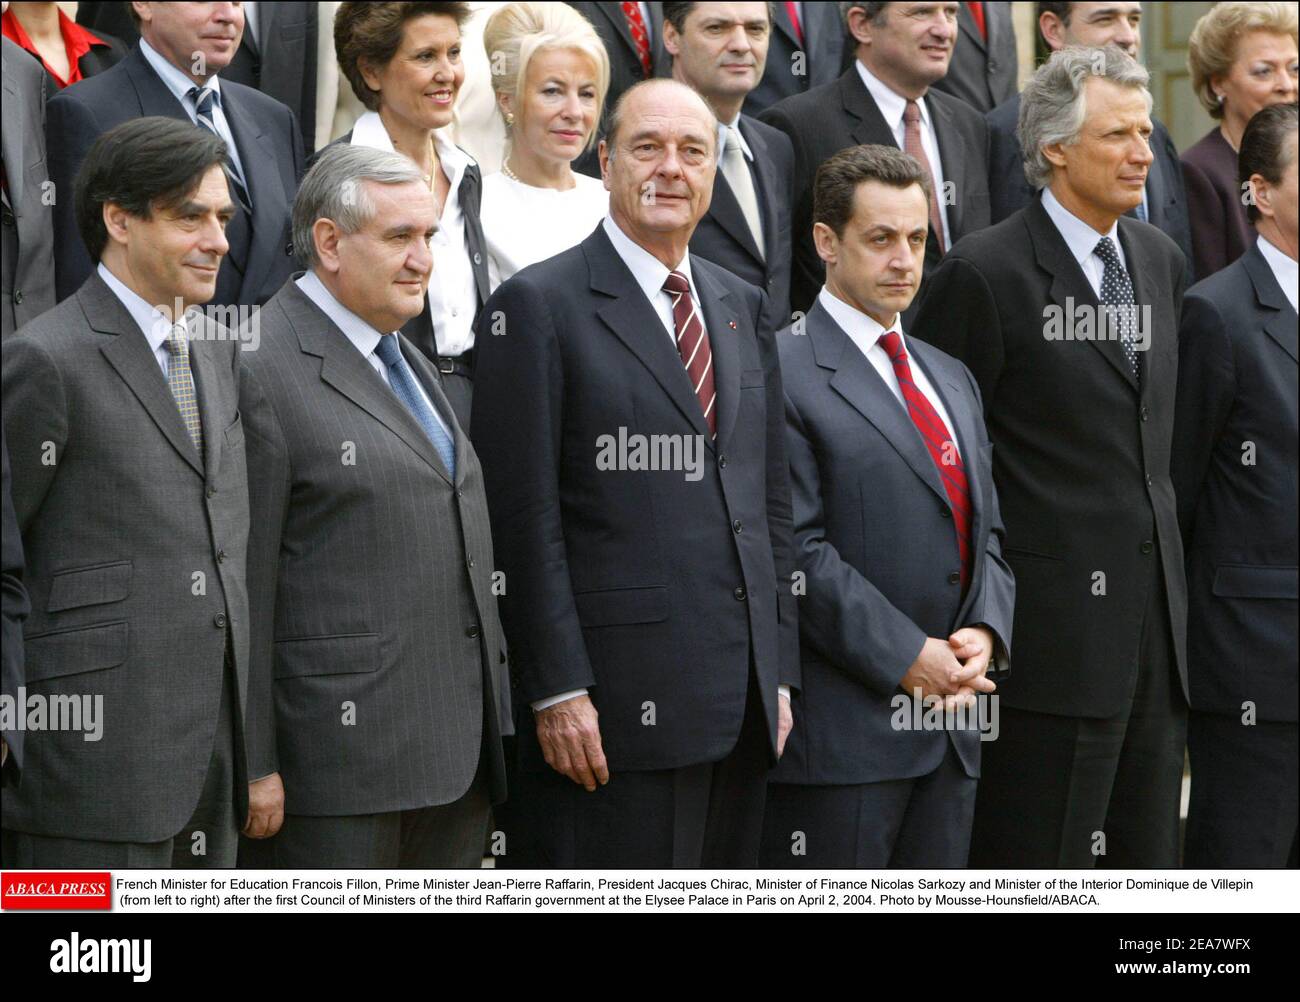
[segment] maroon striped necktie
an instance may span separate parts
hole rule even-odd
[[[652,65],[648,33],[638,2],[622,2],[621,7],[643,69],[643,75],[647,80],[652,74]]]
[[[957,536],[961,565],[961,583],[964,591],[970,580],[972,556],[970,533],[973,520],[973,510],[964,466],[953,437],[940,415],[914,382],[907,354],[903,346],[901,337],[896,331],[890,331],[881,336],[880,342],[891,360],[909,413],[923,440],[937,468],[949,499]]]
[[[688,280],[681,272],[671,271],[662,289],[671,296],[677,346],[712,437],[716,439],[715,387],[710,344],[699,313],[693,301]]]

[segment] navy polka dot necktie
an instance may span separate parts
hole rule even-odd
[[[1105,307],[1109,307],[1107,332],[1118,330],[1121,344],[1136,380],[1140,380],[1137,329],[1137,312],[1132,284],[1129,276],[1119,259],[1117,250],[1110,237],[1102,237],[1093,252],[1102,260],[1104,267],[1101,288],[1100,302]]]

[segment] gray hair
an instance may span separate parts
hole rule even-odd
[[[1153,101],[1148,90],[1149,73],[1141,64],[1115,45],[1103,47],[1068,47],[1054,53],[1037,71],[1022,91],[1017,133],[1022,152],[1025,177],[1034,188],[1045,188],[1050,182],[1053,166],[1042,153],[1043,147],[1055,144],[1070,145],[1077,142],[1086,118],[1085,83],[1090,76],[1098,76],[1123,86],[1142,90],[1149,114]]]
[[[326,147],[302,181],[292,206],[292,238],[295,258],[309,269],[320,263],[312,234],[314,223],[322,217],[334,221],[344,233],[356,233],[374,217],[375,208],[362,182],[392,185],[423,182],[423,177],[414,162],[404,155],[363,146],[340,143]]]

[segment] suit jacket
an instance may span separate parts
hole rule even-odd
[[[1151,307],[1141,323],[1150,347],[1140,353],[1140,391],[1119,340],[1072,339],[1074,322],[1058,324],[1056,340],[1048,321],[1062,312],[1098,306],[1092,288],[1040,201],[954,246],[931,281],[913,330],[915,335],[964,361],[979,382],[994,453],[994,475],[1007,534],[1003,552],[1017,579],[1016,672],[999,689],[1004,705],[1043,713],[1104,719],[1122,713],[1133,690],[1144,620],[1156,574],[1163,573],[1177,669],[1185,687],[1187,603],[1182,551],[1169,467],[1177,373],[1177,321],[1183,293],[1184,262],[1175,245],[1157,228],[1121,217],[1118,231],[1137,305]]]
[[[964,365],[912,336],[906,340],[912,364],[925,370],[952,420],[974,507],[972,583],[965,593],[951,578],[961,564],[950,503],[936,466],[908,413],[868,360],[819,302],[805,318],[803,334],[789,328],[777,335],[785,397],[797,564],[808,585],[800,603],[802,689],[792,705],[796,723],[772,781],[818,785],[868,783],[927,775],[939,766],[951,741],[968,775],[979,776],[979,733],[976,729],[900,732],[892,726],[899,683],[929,637],[945,638],[966,625],[988,625],[998,640],[998,667],[1006,667],[1016,585],[1001,555],[1001,526],[979,391]]]
[[[231,62],[220,74],[224,85],[227,80],[256,89],[290,107],[301,130],[303,148],[309,151],[315,149],[317,65],[318,2],[277,2],[258,5],[258,42],[245,26],[240,46]]]
[[[984,5],[987,41],[980,32],[967,4],[961,3],[958,16],[958,39],[953,51],[947,75],[933,87],[960,99],[984,115],[1017,94],[1018,55],[1011,14],[1011,3],[987,1]]]
[[[712,351],[717,393],[717,441],[713,442],[672,339],[601,226],[580,245],[518,273],[496,290],[483,315],[503,317],[502,336],[479,331],[472,429],[484,466],[498,558],[509,582],[502,604],[519,704],[586,687],[598,711],[604,751],[613,770],[663,769],[720,760],[734,748],[741,727],[750,675],[756,676],[775,757],[778,683],[797,684],[797,637],[791,579],[790,507],[778,360],[772,331],[761,327],[762,293],[702,258],[690,262]],[[664,436],[642,444],[678,442],[683,462],[638,469],[630,435]],[[540,764],[531,723],[520,728],[525,762]],[[683,469],[686,447],[697,448],[695,474]]]
[[[23,624],[30,611],[30,603],[23,582],[24,563],[21,538],[11,494],[11,476],[7,441],[0,423],[0,459],[3,463],[1,496],[3,504],[2,563],[0,582],[0,618],[3,630],[0,654],[0,690],[7,699],[18,700],[18,690],[24,684],[23,661]],[[4,784],[19,776],[23,755],[24,730],[4,728],[2,737],[9,750],[3,769]]]
[[[303,167],[301,138],[293,113],[281,103],[249,87],[222,80],[222,106],[236,142],[252,202],[251,220],[240,212],[227,231],[233,250],[223,259],[212,305],[261,304],[271,297],[290,273],[290,208]],[[48,104],[46,130],[51,176],[59,192],[72,193],[75,177],[96,138],[115,126],[137,117],[155,115],[190,121],[186,111],[147,62],[138,44],[124,60],[93,79],[73,85],[52,98]],[[55,207],[57,289],[60,300],[72,294],[94,268],[76,224],[73,198],[60,196]],[[246,251],[236,252],[236,227],[244,227]],[[241,271],[237,253],[245,253]]]
[[[624,92],[644,78],[644,72],[619,2],[574,2],[569,4],[587,18],[604,44],[609,58],[610,70],[610,83],[605,99],[599,133],[602,137],[606,134],[610,114]],[[671,57],[663,47],[663,15],[661,2],[649,2],[650,22],[650,42],[653,77],[671,77]],[[597,148],[593,148],[573,162],[573,170],[597,178],[601,176]]]
[[[785,100],[764,113],[760,119],[786,133],[794,143],[795,185],[793,204],[794,244],[791,287],[791,308],[797,311],[809,311],[824,282],[825,269],[812,240],[814,183],[817,170],[828,157],[848,147],[863,144],[899,146],[854,65],[850,67],[837,81]],[[990,224],[987,173],[987,131],[982,116],[954,97],[932,90],[925,96],[937,137],[945,180],[952,184],[956,200],[945,208],[953,242]],[[941,244],[931,228],[926,249],[924,276],[930,276],[942,256]],[[908,326],[916,305],[903,318]]]
[[[853,47],[837,3],[819,3],[803,4],[802,26],[805,44],[801,45],[784,3],[769,4],[773,19],[764,74],[758,85],[746,98],[743,111],[754,117],[783,99],[833,82],[853,60]]]
[[[1237,172],[1237,156],[1216,125],[1206,136],[1183,152],[1181,165],[1187,193],[1195,257],[1195,277],[1199,280],[1209,277],[1239,258],[1255,239],[1254,228],[1250,222],[1243,200]]]
[[[456,475],[454,483],[419,423],[341,331],[291,280],[261,311],[261,348],[246,354],[242,406],[249,429],[250,505],[256,516],[249,548],[250,593],[254,614],[252,656],[258,740],[250,750],[250,776],[281,772],[289,814],[353,816],[447,804],[466,793],[484,753],[495,801],[505,798],[501,737],[510,720],[504,643],[495,605],[492,544],[479,463],[450,410],[433,370],[405,340],[402,353],[455,437]],[[351,701],[356,721],[340,726],[341,707]]]
[[[1300,551],[1297,528],[1298,492],[1297,316],[1256,244],[1235,262],[1189,290],[1184,302],[1179,353],[1178,406],[1174,439],[1173,472],[1186,548],[1189,601],[1189,679],[1193,709],[1239,717],[1247,700],[1255,705],[1259,720],[1297,721],[1297,598]]]
[[[235,733],[253,739],[244,723],[248,676],[248,607],[244,564],[249,522],[243,427],[238,409],[238,346],[231,333],[206,317],[194,320],[190,356],[203,432],[203,456],[193,445],[153,351],[129,312],[96,272],[79,291],[3,343],[3,410],[13,472],[13,502],[22,536],[32,612],[25,625],[25,684],[29,694],[102,698],[98,741],[72,730],[31,732],[25,741],[22,784],[3,801],[5,827],[43,835],[112,841],[153,842],[173,837],[189,821],[208,772],[227,662],[236,678]],[[237,767],[244,764],[244,743],[236,738]],[[234,790],[242,808],[247,788]]]
[[[1153,132],[1150,143],[1154,158],[1149,170],[1146,187],[1148,220],[1176,243],[1188,262],[1189,276],[1193,273],[1193,232],[1189,217],[1189,201],[1177,150],[1165,126],[1153,117]],[[999,222],[1027,206],[1038,197],[1038,193],[1025,178],[1022,152],[1016,132],[1021,96],[1016,94],[987,115],[990,149],[989,170],[992,222]]]
[[[6,338],[19,328],[55,305],[53,209],[43,202],[47,172],[44,130],[46,99],[53,89],[39,62],[6,37],[2,39],[5,113],[0,121],[0,136],[8,188],[1,208],[3,245],[0,249],[0,273],[3,277],[3,291],[0,295],[0,338]]]
[[[714,263],[764,290],[768,297],[770,329],[775,330],[790,323],[789,292],[791,257],[791,213],[790,194],[793,187],[793,155],[789,140],[782,132],[742,114],[738,128],[754,156],[750,171],[754,176],[764,236],[765,256],[760,255],[735,195],[721,169],[716,172],[710,208],[697,227],[690,244],[691,253]]]

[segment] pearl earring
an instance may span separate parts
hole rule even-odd
[[[514,123],[514,117],[512,113],[507,113],[505,117],[506,124],[508,127],[512,127]]]

